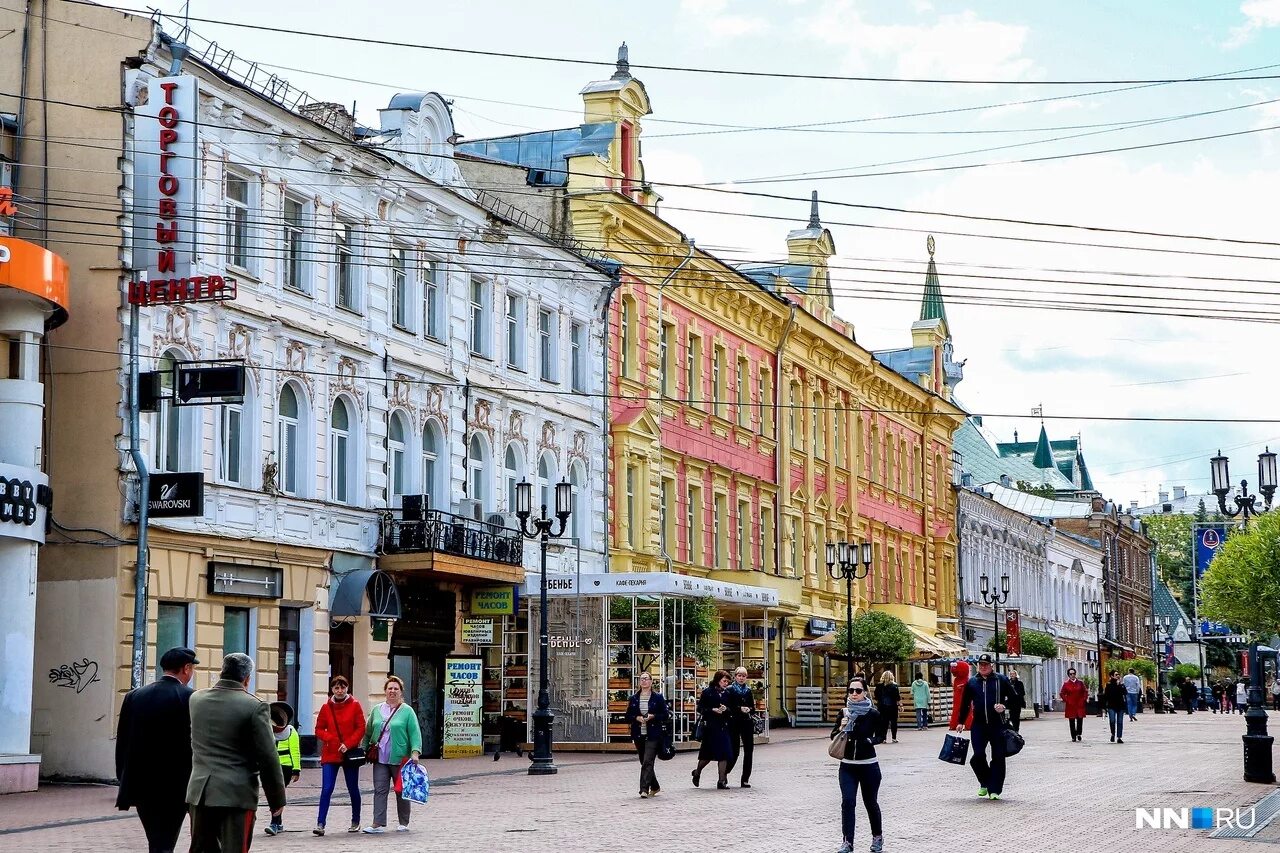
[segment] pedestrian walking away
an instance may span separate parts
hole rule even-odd
[[[703,721],[703,732],[696,769],[692,773],[692,781],[695,787],[700,785],[701,772],[708,763],[716,762],[718,766],[717,789],[728,788],[727,775],[728,763],[733,754],[729,736],[730,712],[728,689],[730,678],[728,672],[722,669],[715,672],[708,687],[704,689],[697,704],[697,709]]]
[[[285,786],[271,725],[268,705],[247,691],[254,667],[250,656],[237,652],[224,657],[218,681],[210,688],[196,692],[190,699],[192,770],[185,794],[191,817],[191,853],[245,853],[250,849],[258,804],[259,779],[273,818],[280,816],[286,803]]]
[[[1211,687],[1211,693],[1214,698],[1215,706],[1212,713],[1217,713],[1220,711],[1225,714],[1229,712],[1228,702],[1223,698],[1226,691],[1224,682],[1214,682]]]
[[[972,753],[970,764],[979,783],[978,797],[998,800],[1002,796],[1006,770],[1006,753],[1003,716],[1014,696],[1014,691],[1007,677],[994,672],[992,656],[985,653],[978,656],[978,674],[970,678],[963,690],[959,719],[963,721],[970,710],[974,711],[970,737]],[[963,732],[965,727],[962,721],[957,725],[956,732]],[[989,761],[986,754],[989,746],[991,755]]]
[[[897,744],[898,710],[901,699],[899,686],[890,670],[884,670],[875,689],[876,704],[880,719],[880,730],[878,738],[879,743],[885,743],[891,733],[893,742]]]
[[[730,709],[730,726],[729,731],[732,749],[732,755],[727,770],[731,773],[741,757],[742,763],[740,787],[750,788],[755,735],[754,696],[748,682],[748,670],[739,666],[735,671],[733,680],[727,691]]]
[[[1135,722],[1142,690],[1142,680],[1136,673],[1135,669],[1131,667],[1121,681],[1126,694],[1126,711],[1130,720]]]
[[[189,703],[192,692],[189,687],[197,660],[195,653],[189,648],[172,648],[160,657],[161,679],[125,694],[116,731],[115,766],[119,787],[116,802],[118,810],[127,811],[131,806],[136,810],[146,836],[148,853],[173,853],[187,810],[185,794],[192,766]]]
[[[855,834],[857,797],[860,789],[872,836],[870,851],[878,853],[883,850],[882,813],[877,799],[882,777],[875,749],[875,741],[880,730],[879,714],[867,693],[866,680],[856,676],[850,682],[847,690],[845,707],[830,734],[832,741],[843,732],[846,738],[839,768],[839,782],[841,794],[841,814],[842,844],[837,853],[852,853]]]
[[[1274,678],[1271,683],[1270,690],[1273,706],[1273,710],[1280,711],[1280,678]]]
[[[928,683],[924,680],[923,671],[917,671],[916,679],[912,681],[910,686],[915,713],[917,730],[926,730],[928,726],[928,710],[931,692]]]
[[[1181,700],[1188,714],[1194,713],[1195,706],[1197,699],[1197,690],[1194,684],[1190,678],[1184,678],[1181,683],[1179,689]]]
[[[422,747],[420,727],[416,712],[403,699],[403,682],[397,676],[389,676],[383,685],[385,701],[373,707],[368,718],[362,744],[373,767],[374,799],[372,824],[361,831],[375,835],[386,831],[388,800],[394,786],[398,821],[397,831],[408,831],[411,805],[395,784],[403,764],[418,761]]]
[[[351,802],[351,821],[348,832],[358,832],[361,827],[361,799],[359,785],[359,772],[364,763],[364,755],[360,748],[365,733],[366,721],[361,704],[350,694],[348,679],[338,674],[330,681],[330,698],[317,715],[315,733],[321,747],[322,782],[317,823],[313,833],[318,836],[324,835],[332,794],[335,788],[339,772],[342,773]]]
[[[1240,714],[1246,713],[1248,702],[1248,685],[1246,681],[1242,680],[1237,683],[1235,690],[1235,703]]]
[[[1020,731],[1021,714],[1026,705],[1025,685],[1021,680],[1017,670],[1011,668],[1008,677],[1014,693],[1014,701],[1009,706],[1009,725],[1015,731]]]
[[[661,693],[653,689],[652,674],[643,671],[639,677],[639,689],[629,700],[627,718],[630,724],[631,736],[641,763],[639,794],[641,798],[657,796],[661,789],[655,774],[655,760],[667,734],[671,718],[669,705]]]
[[[1111,742],[1123,744],[1123,728],[1128,709],[1128,703],[1127,692],[1117,672],[1112,672],[1103,692],[1103,702],[1108,718]]]
[[[1072,742],[1082,741],[1083,723],[1086,712],[1088,690],[1084,682],[1078,679],[1076,670],[1072,668],[1067,670],[1067,681],[1060,687],[1059,695],[1064,704],[1064,714],[1069,724],[1069,730]]]
[[[300,777],[301,765],[300,740],[297,730],[291,723],[293,716],[293,708],[285,702],[277,701],[270,704],[270,711],[273,733],[284,782],[286,788]],[[274,816],[265,831],[267,835],[274,836],[283,832],[283,813]]]

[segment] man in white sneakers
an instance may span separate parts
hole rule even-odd
[[[1127,674],[1123,677],[1122,682],[1126,692],[1127,713],[1130,721],[1136,721],[1136,714],[1141,693],[1142,685],[1140,677],[1135,673],[1135,669],[1130,667]]]

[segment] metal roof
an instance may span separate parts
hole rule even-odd
[[[1036,485],[1048,485],[1059,490],[1069,490],[1074,488],[1073,484],[1055,468],[1038,469],[1025,456],[1003,457],[995,450],[993,442],[973,418],[967,418],[960,428],[953,434],[953,449],[962,455],[962,471],[971,475],[974,483],[997,482],[1005,475],[1014,484],[1021,480]]]
[[[564,187],[568,181],[568,157],[590,154],[606,157],[616,134],[616,124],[612,122],[600,122],[580,125],[576,127],[534,132],[463,142],[456,147],[458,151],[505,163],[527,167],[531,172],[531,183]]]
[[[983,484],[983,489],[991,493],[994,500],[1011,509],[1036,518],[1083,518],[1091,515],[1091,506],[1089,502],[1076,502],[1044,498],[1004,486],[997,482]]]

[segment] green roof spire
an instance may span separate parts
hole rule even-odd
[[[1055,467],[1052,451],[1045,427],[1042,422],[1041,429],[1032,463],[1035,468],[1042,469],[1046,469]]]
[[[919,320],[933,320],[940,319],[946,322],[946,316],[940,281],[934,260],[935,244],[934,237],[930,235],[927,241],[929,260],[926,275],[925,287]]]

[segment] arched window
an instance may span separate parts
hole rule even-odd
[[[519,447],[514,442],[507,446],[504,457],[504,466],[503,473],[507,512],[514,512],[517,504],[516,493],[517,485],[522,478],[521,452]]]
[[[549,453],[545,453],[539,458],[537,474],[537,500],[534,507],[535,513],[540,506],[545,506],[548,514],[553,514],[555,510],[554,489],[555,485],[556,463],[554,457]]]
[[[421,493],[426,496],[427,507],[435,508],[440,501],[444,500],[447,508],[447,491],[444,486],[442,474],[447,467],[438,460],[442,445],[441,429],[434,420],[428,420],[422,430]]]
[[[294,385],[290,383],[282,387],[277,410],[277,442],[276,453],[278,470],[277,477],[278,488],[283,494],[299,495],[303,466],[302,449],[299,442],[302,422],[302,408]]]
[[[587,492],[587,478],[585,469],[581,462],[576,461],[570,465],[570,482],[572,486],[573,496],[571,523],[572,535],[578,538],[580,543],[589,542],[591,523],[589,504]]]
[[[407,491],[409,487],[408,477],[407,442],[408,430],[404,414],[398,411],[392,413],[388,425],[388,470],[390,502],[393,507],[399,505],[400,499]]]
[[[480,501],[482,507],[486,509],[490,508],[490,500],[486,486],[488,463],[488,449],[484,440],[479,434],[473,434],[470,441],[468,456],[468,496],[472,499]]]
[[[344,397],[335,400],[331,411],[329,451],[330,499],[336,502],[350,503],[354,494],[353,460],[351,415]]]

